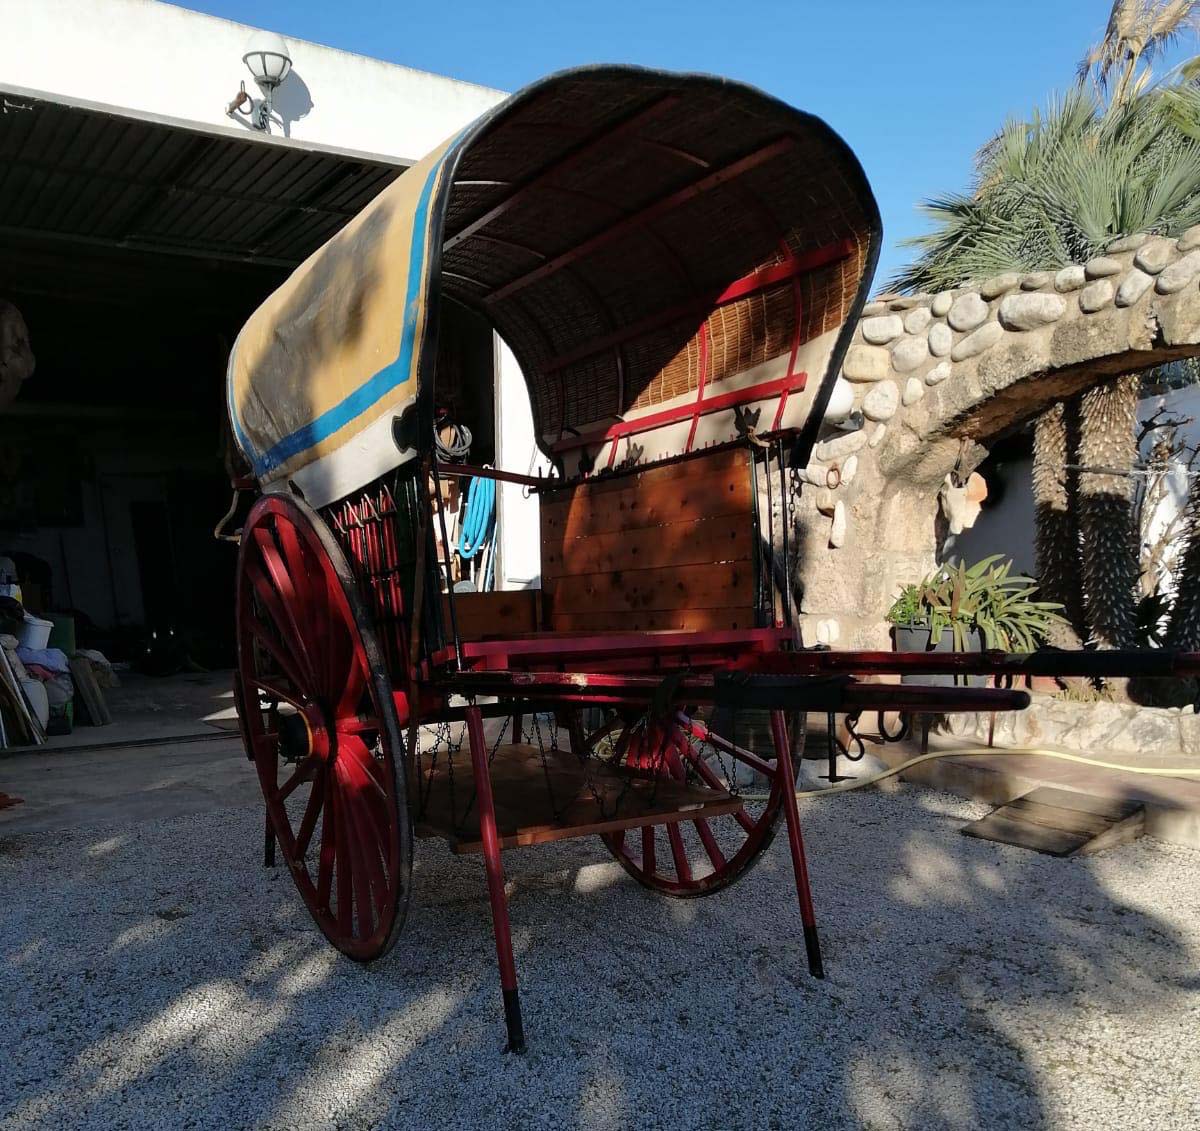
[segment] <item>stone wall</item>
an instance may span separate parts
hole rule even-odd
[[[844,648],[888,647],[885,613],[899,586],[931,571],[946,529],[938,498],[950,475],[957,485],[985,458],[990,444],[1055,402],[1110,377],[1200,352],[1200,230],[1197,226],[1176,240],[1140,234],[1115,241],[1103,256],[1056,271],[1003,274],[976,285],[934,295],[884,296],[867,305],[847,355],[812,462],[800,474],[797,586],[805,644],[827,643]]]

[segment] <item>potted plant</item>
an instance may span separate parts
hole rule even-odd
[[[1058,603],[1033,600],[1038,587],[1032,578],[1012,573],[1012,562],[994,554],[970,566],[959,563],[942,565],[920,582],[905,584],[887,614],[897,651],[978,651],[986,648],[1007,651],[1033,651],[1042,643],[1051,625],[1061,620]],[[956,676],[903,676],[904,681],[946,686],[955,684]],[[967,677],[967,683],[979,687],[987,681],[984,676]]]

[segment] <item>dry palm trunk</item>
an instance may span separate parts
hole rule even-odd
[[[1187,651],[1200,651],[1200,478],[1193,478],[1189,493],[1189,510],[1185,546],[1177,567],[1177,592],[1166,633],[1166,647]]]
[[[1200,478],[1193,478],[1189,490],[1184,548],[1175,566],[1176,594],[1164,636],[1164,647],[1171,650],[1200,651]],[[1131,698],[1138,702],[1159,706],[1182,707],[1200,702],[1200,683],[1192,678],[1131,679],[1129,689]]]
[[[1078,649],[1087,635],[1080,572],[1076,473],[1067,469],[1078,429],[1078,405],[1059,403],[1048,409],[1036,422],[1032,478],[1036,521],[1035,537],[1037,570],[1042,599],[1061,603],[1067,623],[1054,625],[1047,634],[1047,642],[1054,647]]]
[[[1139,573],[1138,542],[1133,503],[1133,481],[1129,474],[1138,453],[1135,429],[1139,375],[1125,375],[1086,391],[1080,401],[1080,429],[1077,461],[1080,466],[1078,510],[1082,549],[1081,569],[1086,614],[1093,641],[1101,648],[1129,648],[1138,645],[1136,593]]]

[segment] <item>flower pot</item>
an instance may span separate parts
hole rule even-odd
[[[945,628],[936,642],[931,641],[930,628],[893,626],[894,651],[901,652],[955,652],[953,633]],[[987,685],[989,677],[985,675],[915,674],[902,676],[901,682],[907,684],[948,687],[955,686],[983,687]],[[967,651],[978,652],[984,650],[982,633],[973,629],[966,637]]]

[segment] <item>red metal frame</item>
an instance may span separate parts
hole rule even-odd
[[[787,393],[804,390],[808,373],[800,372],[715,396],[646,415],[630,421],[617,423],[603,430],[561,439],[551,446],[551,451],[557,453],[618,440],[649,431],[661,426],[686,420],[696,414],[705,415]]]

